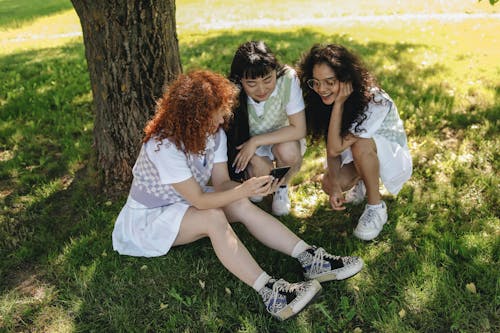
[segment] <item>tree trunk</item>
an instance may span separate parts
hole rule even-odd
[[[154,112],[155,102],[161,95],[165,86],[182,71],[180,60],[175,20],[175,0],[108,0],[104,1],[86,0],[71,0],[80,19],[95,108],[94,137],[98,170],[102,172],[104,189],[108,192],[122,191],[128,189],[132,176],[131,171],[140,147],[144,125]]]

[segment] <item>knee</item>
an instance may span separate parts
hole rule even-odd
[[[213,209],[209,209],[205,210],[204,215],[208,232],[209,235],[215,232],[218,232],[226,229],[229,224],[227,220],[226,216],[223,210],[219,208],[215,208]]]
[[[351,150],[353,157],[353,159],[358,160],[364,160],[368,158],[377,158],[377,154],[375,142],[370,138],[371,139],[366,139],[362,138],[357,141],[351,146]]]
[[[302,158],[298,142],[289,142],[285,143],[279,144],[274,145],[273,149],[273,153],[276,159],[283,164],[292,166],[297,164],[301,162]]]

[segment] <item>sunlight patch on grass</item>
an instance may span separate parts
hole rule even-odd
[[[74,10],[68,10],[61,13],[40,18],[30,23],[19,28],[0,30],[0,54],[13,54],[11,53],[44,48],[56,48],[64,45],[70,41],[81,40],[81,28],[79,18]]]
[[[405,305],[411,313],[418,314],[428,310],[429,305],[434,299],[437,289],[437,276],[441,274],[436,268],[433,263],[423,262],[418,273],[412,282],[409,283],[404,292]]]
[[[8,292],[1,295],[0,300],[0,327],[15,327],[24,322],[37,322],[37,327],[42,331],[46,331],[41,327],[47,327],[46,323],[51,322],[62,322],[66,323],[69,321],[61,320],[61,314],[64,318],[64,311],[60,310],[56,316],[48,315],[47,313],[51,307],[51,301],[55,298],[57,293],[54,287],[46,283],[41,281],[34,275],[25,274],[25,272],[21,272],[19,277],[20,281],[18,285],[13,288]],[[54,330],[46,330],[49,332]],[[71,325],[71,318],[69,322]],[[40,320],[42,322],[39,326]]]
[[[45,306],[42,310],[36,317],[34,321],[35,326],[42,331],[47,332],[75,332],[75,325],[74,320],[69,313],[66,308],[59,306]]]
[[[293,211],[296,216],[300,218],[305,218],[311,216],[314,212],[317,207],[324,204],[327,200],[327,197],[322,190],[317,188],[313,184],[309,184],[306,186],[302,186],[296,187],[291,196],[291,200],[293,204]]]
[[[381,242],[374,243],[373,246],[367,249],[366,250],[363,255],[363,259],[368,263],[371,261],[375,261],[376,259],[389,253],[392,251],[392,245],[387,241],[379,241]]]
[[[410,241],[412,238],[413,233],[412,232],[408,227],[408,221],[400,221],[403,223],[399,223],[399,220],[397,226],[396,224],[395,232],[399,239],[403,241]]]
[[[14,154],[12,150],[3,150],[5,151],[0,151],[0,162],[6,162],[10,160],[14,157]]]
[[[468,233],[460,237],[460,241],[462,245],[466,248],[468,252],[476,253],[475,260],[479,260],[483,264],[493,264],[494,258],[492,258],[492,253],[489,253],[487,250],[491,244],[495,242],[495,238],[499,236],[497,235],[488,233],[484,231],[485,232],[479,233]]]

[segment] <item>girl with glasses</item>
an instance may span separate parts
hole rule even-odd
[[[324,138],[326,142],[327,169],[322,178],[322,188],[330,197],[330,204],[334,210],[344,210],[344,203],[361,203],[367,196],[367,203],[353,234],[363,240],[371,240],[378,236],[387,220],[387,208],[379,191],[379,177],[390,193],[396,195],[412,174],[412,162],[402,121],[399,116],[396,106],[388,94],[379,87],[375,79],[364,66],[359,58],[341,45],[314,45],[302,58],[297,66],[306,104],[306,115],[308,131],[314,140]]]
[[[305,149],[306,126],[302,93],[299,81],[293,68],[280,64],[268,46],[263,41],[249,41],[239,46],[232,61],[229,79],[240,87],[239,105],[235,110],[234,120],[227,132],[228,138],[228,146],[229,166],[232,179],[243,179],[247,177],[267,175],[274,166],[279,167],[287,166],[291,167],[273,196],[272,211],[277,216],[288,214],[290,210],[290,203],[287,185],[295,173],[299,171]],[[262,200],[261,196],[251,197],[252,202],[258,202]]]
[[[216,255],[224,266],[240,280],[254,289],[261,295],[267,311],[280,320],[284,320],[296,314],[306,307],[321,289],[320,282],[348,278],[361,270],[364,261],[356,257],[340,257],[331,255],[321,248],[310,246],[275,218],[250,202],[247,198],[254,195],[266,195],[274,191],[278,183],[268,175],[252,178],[242,183],[231,181],[228,174],[226,136],[223,130],[231,116],[237,96],[236,87],[224,76],[207,71],[196,71],[180,76],[172,83],[157,104],[155,116],[145,127],[145,135],[139,155],[133,169],[133,180],[129,196],[116,221],[112,235],[113,247],[120,254],[133,256],[152,257],[166,255],[172,247],[188,244],[205,237],[209,238]],[[266,246],[296,258],[303,269],[306,282],[290,283],[284,280],[272,278],[259,266],[235,233],[230,224],[237,221],[242,222],[252,235]],[[212,186],[207,186],[210,179]]]

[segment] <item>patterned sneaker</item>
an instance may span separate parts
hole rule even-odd
[[[384,225],[387,221],[387,207],[384,201],[381,200],[382,206],[378,208],[373,208],[366,205],[365,209],[359,220],[359,221],[354,231],[354,235],[360,239],[368,241],[373,239],[377,237],[382,230]]]
[[[315,280],[308,281],[291,284],[282,279],[276,280],[271,278],[268,282],[259,292],[263,300],[267,310],[271,315],[283,321],[297,314],[306,307],[321,290],[321,286],[319,282]]]
[[[345,193],[345,197],[346,203],[359,204],[364,200],[366,193],[366,188],[363,181],[361,179],[356,185]]]
[[[280,216],[289,214],[291,205],[290,200],[288,196],[288,186],[280,186],[273,196],[272,209],[273,214],[277,216]]]
[[[304,275],[306,279],[314,279],[320,282],[323,282],[333,280],[344,280],[358,273],[363,268],[363,261],[361,258],[353,256],[340,257],[331,255],[322,248],[318,248],[313,246],[313,247],[301,253],[297,258],[301,264],[304,270]]]

